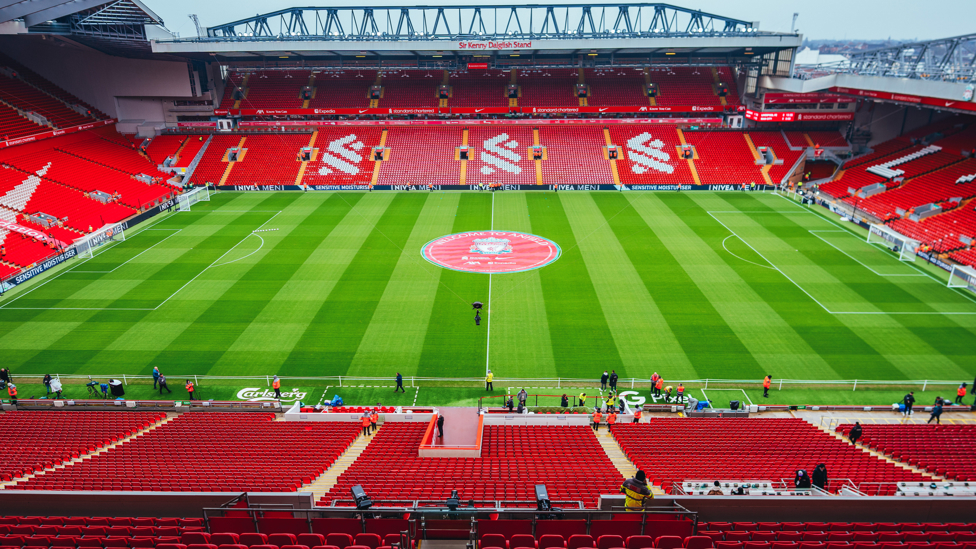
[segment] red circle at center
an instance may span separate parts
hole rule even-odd
[[[467,232],[443,236],[428,243],[421,249],[424,258],[434,264],[452,270],[477,273],[515,273],[539,268],[554,262],[561,255],[561,249],[556,243],[548,239],[527,233],[509,231],[489,230]]]

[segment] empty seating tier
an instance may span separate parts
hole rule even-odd
[[[368,91],[375,82],[377,72],[370,70],[344,70],[329,72],[313,73],[315,90],[314,97],[309,100],[308,108],[364,108],[369,107]]]
[[[463,500],[524,502],[535,508],[534,484],[547,484],[551,501],[583,501],[587,507],[595,506],[600,494],[616,493],[623,479],[604,452],[589,427],[508,426],[484,426],[482,458],[422,458],[418,456],[418,447],[428,427],[427,423],[385,423],[358,460],[340,476],[336,485],[321,501],[325,505],[335,499],[348,500],[351,486],[361,485],[375,500],[445,500],[455,488]],[[383,498],[393,484],[397,487],[393,495]]]
[[[389,129],[386,144],[390,151],[390,162],[383,162],[378,179],[379,184],[403,185],[408,184],[420,185],[435,184],[457,184],[460,180],[460,162],[455,160],[457,148],[462,142],[462,131],[460,127],[437,128],[405,127],[394,127]]]
[[[0,444],[7,449],[0,458],[0,478],[5,481],[60,464],[94,451],[135,433],[161,420],[166,414],[153,412],[135,412],[21,411],[14,411],[0,414]]]
[[[613,143],[624,150],[616,165],[621,182],[625,184],[638,184],[691,185],[695,183],[687,161],[680,156],[680,141],[676,128],[672,126],[653,124],[645,125],[611,125],[608,130]]]
[[[560,127],[542,126],[539,131],[540,142],[546,149],[546,159],[542,161],[543,184],[614,184],[609,161],[605,159],[603,150],[606,145],[603,129],[597,126],[587,126],[581,125]]]
[[[381,84],[383,88],[383,94],[379,102],[379,107],[390,108],[431,108],[439,106],[438,88],[444,79],[444,71],[440,70],[420,71],[409,70],[405,71],[388,71],[383,74]]]
[[[507,95],[507,87],[510,81],[510,71],[482,69],[484,70],[472,70],[465,74],[454,74],[450,75],[451,96],[447,104],[452,107],[506,107],[510,104]]]
[[[174,157],[177,152],[190,137],[183,135],[158,135],[152,139],[146,150],[147,155],[155,165],[161,165],[167,158]]]
[[[864,426],[861,443],[895,459],[937,475],[960,481],[969,481],[976,480],[976,461],[972,458],[976,450],[976,425],[921,425],[873,424]],[[837,427],[837,431],[847,434],[853,425],[846,424]]]
[[[794,167],[802,154],[804,154],[804,149],[798,150],[792,150],[789,144],[783,137],[782,133],[777,131],[749,131],[749,135],[755,147],[760,147],[765,146],[772,150],[777,161],[782,159],[782,164],[773,164],[768,172],[770,178],[774,184],[778,185],[784,181],[792,172]]]
[[[468,131],[469,159],[467,163],[466,184],[493,183],[532,185],[536,184],[535,162],[530,151],[533,141],[533,132],[528,126],[472,126]]]
[[[585,76],[589,91],[587,102],[588,106],[607,106],[624,105],[637,106],[649,105],[648,97],[646,92],[647,88],[643,68],[618,68],[616,69],[586,69]]]
[[[686,142],[694,146],[696,153],[695,165],[701,184],[731,184],[754,183],[758,185],[764,183],[760,166],[755,165],[755,157],[742,132],[686,131],[684,135]]]
[[[518,69],[517,74],[517,82],[520,88],[520,96],[517,104],[522,107],[545,107],[576,106],[580,105],[575,86],[579,80],[578,69]]]
[[[301,165],[299,155],[302,148],[308,145],[311,134],[274,134],[272,135],[252,135],[247,137],[243,145],[244,155],[231,172],[225,183],[229,185],[294,185]]]
[[[669,491],[673,483],[691,479],[729,478],[791,481],[798,469],[812,470],[819,462],[826,465],[829,477],[828,490],[835,491],[848,481],[870,495],[891,495],[895,492],[894,482],[924,480],[923,476],[880,459],[823,431],[800,419],[688,419],[652,418],[648,424],[617,424],[613,432],[621,447],[635,465],[647,473],[649,481]]]
[[[201,160],[190,178],[194,185],[218,184],[229,165],[225,160],[229,148],[236,147],[241,140],[241,136],[229,135],[214,135]]]
[[[230,492],[249,491],[268,492],[295,491],[304,483],[309,483],[328,468],[356,437],[360,427],[355,423],[327,423],[277,422],[273,413],[191,413],[183,415],[90,459],[17,484],[17,488],[33,490],[198,491]],[[129,414],[113,414],[124,418]]]
[[[308,163],[302,179],[303,183],[309,185],[368,185],[371,180],[375,164],[372,153],[374,147],[380,145],[382,130],[376,127],[361,126],[351,127],[326,127],[319,128],[314,147],[318,150],[314,160]]]

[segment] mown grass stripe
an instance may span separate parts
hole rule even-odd
[[[256,255],[257,261],[244,261],[214,268],[201,283],[213,286],[221,298],[199,308],[179,340],[171,342],[153,363],[166,363],[185,353],[195,354],[195,372],[248,374],[277,369],[280,364],[257,352],[244,356],[234,355],[235,367],[221,369],[221,363],[226,362],[236,343],[242,339],[258,317],[314,250],[342,221],[362,195],[342,197],[336,195],[305,197],[277,215],[269,225],[282,229],[266,236],[265,247]],[[272,349],[280,331],[268,330],[251,338]],[[179,303],[184,307],[191,306],[192,301]]]
[[[46,348],[42,349],[19,369],[26,373],[47,373],[55,363],[58,373],[97,372],[101,364],[95,366],[94,372],[90,363],[99,353],[133,325],[146,317],[150,311],[71,311],[77,318],[83,318],[83,322]],[[179,260],[166,264],[157,273],[165,271],[175,277],[177,273],[183,273],[182,282],[173,288],[173,292],[212,262],[229,247],[237,243],[248,230],[246,226],[256,227],[251,216],[257,214],[243,213],[234,215],[227,220],[228,225],[233,225],[236,236],[229,237],[234,241],[222,249],[218,246],[229,238],[216,232],[194,244],[194,249],[181,256]],[[121,299],[106,304],[107,307],[119,307],[118,303],[128,302]],[[126,373],[136,366],[130,363],[121,372]],[[144,364],[150,358],[144,355],[137,364]],[[237,223],[243,216],[251,225]],[[196,222],[203,222],[208,216],[202,216]],[[110,364],[114,367],[110,370],[117,374],[116,364]],[[261,214],[262,221],[272,214]]]
[[[707,376],[731,379],[759,379],[766,373],[749,350],[700,288],[681,262],[663,242],[657,233],[621,194],[607,194],[593,197],[641,278],[646,288],[693,367],[699,372],[707,372]]]
[[[621,214],[634,211],[625,199],[602,201],[606,208],[600,208],[598,193],[563,194],[561,200],[575,235],[591,280],[604,282],[593,286],[622,361],[629,372],[655,371],[669,379],[696,379],[698,375],[687,354],[679,343],[654,299],[649,293],[644,280],[620,240],[620,233],[613,228]],[[614,197],[619,199],[623,196],[614,192]]]
[[[836,320],[857,333],[898,368],[902,378],[942,378],[955,376],[968,377],[976,373],[976,347],[958,343],[973,339],[973,331],[958,324],[955,318],[936,314],[926,315],[864,315],[872,318],[866,318],[855,315],[841,317]],[[903,297],[931,311],[929,306],[899,287],[890,279],[875,276],[847,256],[831,248],[835,253],[820,257],[816,263],[826,270],[846,268],[848,273],[838,279],[838,284],[853,285],[843,279],[851,278],[851,273],[862,272],[862,277],[873,279],[871,286],[878,285],[892,287],[897,290],[879,297],[885,303],[899,303]],[[780,205],[756,197],[737,195],[726,201],[752,210],[771,211]],[[855,282],[852,289],[871,303],[874,290],[867,294],[857,291],[869,283]],[[790,223],[797,224],[787,215],[766,213],[760,217],[778,216],[787,218]],[[793,230],[795,243],[803,236],[799,230]],[[922,282],[932,284],[933,289],[947,291],[926,279]],[[814,215],[798,210],[798,215]]]
[[[562,257],[539,271],[541,280],[555,363],[560,377],[598,379],[604,369],[615,370],[620,377],[628,377],[601,306],[561,200],[562,195],[553,193],[528,193],[526,197],[533,233],[551,239],[562,248]],[[598,281],[598,283],[612,283],[612,281]]]
[[[462,195],[453,193],[439,193],[429,197],[417,222],[413,228],[370,323],[347,373],[354,376],[390,375],[391,380],[396,371],[405,375],[416,375],[421,368],[420,360],[441,277],[445,270],[428,262],[421,257],[420,251],[427,242],[451,232],[456,218],[458,202]]]
[[[353,359],[412,228],[416,223],[429,194],[422,193],[406,193],[396,195],[355,256],[292,350],[280,371],[285,375],[310,372],[318,372],[324,375],[345,375]]]
[[[764,299],[801,336],[808,346],[812,349],[844,379],[904,379],[904,377],[884,355],[836,316],[829,313],[778,272],[767,269],[763,272],[756,271],[750,276],[744,278],[756,293]],[[700,210],[700,230],[710,230],[715,239],[730,234],[718,221],[704,213],[707,209],[718,210],[733,209],[725,199],[729,198],[729,193],[692,199],[688,196],[669,198],[676,210],[681,209],[685,215],[690,208]],[[738,271],[744,272],[743,267],[729,260],[729,264]],[[740,210],[746,212],[757,209],[755,204],[746,209],[744,204]],[[794,378],[802,378],[800,373]]]
[[[526,272],[492,276],[491,317],[492,323],[490,364],[494,372],[501,377],[531,378],[535,377],[558,378],[553,351],[539,269]],[[494,229],[532,233],[525,193],[495,193]]]
[[[476,326],[473,319],[474,313],[470,304],[475,301],[488,302],[488,274],[467,273],[444,269],[441,273],[440,282],[425,337],[417,374],[422,376],[465,377],[479,377],[484,375],[487,338],[487,323],[482,321],[481,326]],[[451,233],[491,229],[491,193],[478,193],[462,195],[458,203],[456,216]]]

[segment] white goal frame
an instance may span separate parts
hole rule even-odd
[[[948,288],[964,288],[976,293],[976,269],[962,265],[953,265],[949,275]]]
[[[78,257],[84,257],[93,258],[95,249],[110,243],[125,241],[125,232],[122,224],[111,224],[105,226],[75,242],[75,246]]]
[[[197,187],[190,191],[177,195],[178,211],[191,211],[191,206],[199,202],[206,201],[210,201],[210,193],[207,186],[200,187]]]
[[[912,239],[893,230],[884,225],[871,224],[870,226],[867,238],[867,243],[872,244],[880,244],[897,252],[900,261],[915,262],[916,258],[916,251],[920,245],[919,241]]]

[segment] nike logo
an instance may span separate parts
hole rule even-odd
[[[946,102],[945,105],[945,107],[948,107],[956,103],[954,102]]]
[[[605,108],[601,108],[600,107],[599,112],[603,112],[609,109]]]
[[[363,113],[367,112],[368,108],[367,110],[359,110],[360,115],[362,113]]]
[[[475,109],[476,114],[478,112],[484,111],[483,110],[485,109]]]

